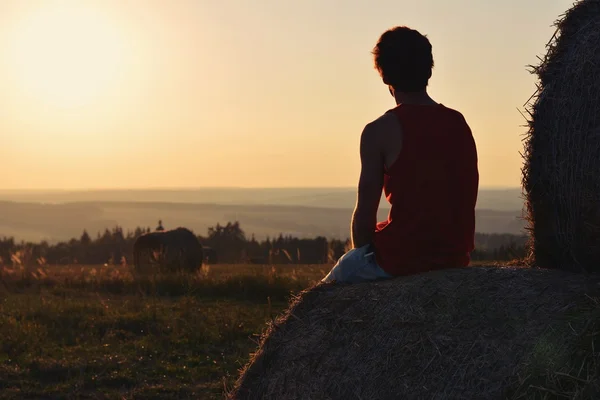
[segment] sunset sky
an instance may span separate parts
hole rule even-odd
[[[536,64],[554,30],[551,23],[572,5],[573,0],[304,0],[300,1],[280,0],[63,0],[1,0],[0,13],[0,189],[51,188],[117,188],[226,186],[249,187],[287,187],[356,186],[359,171],[358,140],[364,125],[395,104],[373,67],[371,51],[381,33],[394,25],[408,25],[427,35],[431,39],[436,64],[429,90],[434,99],[463,113],[471,126],[478,146],[481,187],[520,186],[521,151],[524,119],[518,111],[533,92],[536,78],[527,71],[527,64]]]

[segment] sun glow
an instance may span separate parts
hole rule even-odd
[[[126,53],[124,46],[123,35],[107,15],[78,3],[65,4],[48,2],[29,12],[18,21],[13,30],[10,53],[6,55],[14,71],[15,83],[28,97],[36,99],[50,105],[61,107],[75,107],[89,104],[117,89],[119,79],[126,65],[125,61]]]

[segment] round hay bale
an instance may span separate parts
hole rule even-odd
[[[531,235],[529,265],[583,272],[600,271],[600,0],[583,0],[576,3],[556,23],[557,30],[547,46],[547,54],[538,66],[532,68],[539,78],[538,89],[528,103],[529,129],[525,141],[522,181],[526,197],[526,217]]]
[[[378,282],[352,285],[320,284],[304,292],[294,300],[286,313],[269,326],[262,339],[259,348],[241,374],[228,399],[472,399],[600,398],[600,374],[598,354],[600,347],[600,277],[559,271],[528,268],[473,267],[435,272]]]

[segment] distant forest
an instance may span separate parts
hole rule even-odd
[[[242,264],[246,263],[259,264],[332,264],[350,248],[350,240],[328,239],[322,236],[310,239],[280,235],[276,237],[258,241],[252,236],[248,237],[237,221],[210,227],[205,235],[198,235],[199,242],[208,250],[206,262],[210,264]],[[117,226],[112,229],[107,229],[93,237],[85,230],[79,238],[53,244],[46,243],[17,242],[11,237],[0,238],[0,265],[66,265],[131,264],[134,240],[141,235],[153,230],[139,227],[132,231],[124,232],[121,227]],[[508,261],[525,257],[527,237],[509,234],[478,234],[476,236],[476,248],[472,255],[473,261]]]

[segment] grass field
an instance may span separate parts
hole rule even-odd
[[[127,267],[88,266],[50,267],[29,270],[0,267],[0,399],[125,399],[142,398],[181,399],[185,398],[220,399],[236,378],[238,371],[257,347],[257,341],[266,324],[287,306],[290,296],[313,284],[329,270],[329,266],[218,266],[205,267],[194,277],[149,277],[134,280]]]

